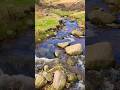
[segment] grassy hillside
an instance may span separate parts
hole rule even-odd
[[[45,4],[46,3],[50,3],[54,4],[57,3],[55,4],[66,3],[72,3],[81,2],[81,3],[86,1],[84,0],[43,0]]]
[[[39,11],[36,11],[35,16],[35,28],[36,36],[35,34],[36,38],[36,42],[40,42],[46,38],[48,37],[46,36],[54,35],[55,32],[51,31],[48,31],[50,27],[51,28],[55,28],[57,24],[58,26],[59,23],[58,22],[60,18],[60,16],[65,16],[66,15],[70,17],[72,17],[72,19],[76,19],[81,27],[81,25],[84,26],[85,22],[85,12],[83,11],[80,12],[76,11],[66,11],[59,9],[52,9],[54,8],[50,9],[49,10],[48,16],[43,16],[45,15],[41,13],[41,16]]]

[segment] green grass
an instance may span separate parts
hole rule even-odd
[[[41,31],[41,32],[46,30],[50,28],[54,28],[55,26],[59,24],[58,21],[58,17],[46,16],[47,17],[37,18],[36,16],[35,23],[35,29]]]
[[[58,19],[59,21],[59,17],[54,14],[52,14],[48,16],[38,17],[40,16],[36,14],[35,17],[35,39],[36,43],[43,41],[43,40],[52,35],[54,35],[55,32],[51,31],[48,31],[48,29],[53,28],[57,27],[55,26],[59,24]]]
[[[78,24],[79,23],[85,24],[85,11],[80,11],[82,12],[77,12],[70,15],[71,16],[72,16],[78,20]]]

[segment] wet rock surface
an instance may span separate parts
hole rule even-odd
[[[82,47],[81,44],[75,44],[70,46],[69,46],[65,48],[65,50],[68,55],[77,55],[81,54],[83,50],[82,51]]]

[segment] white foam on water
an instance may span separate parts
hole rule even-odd
[[[49,59],[45,57],[40,58],[35,55],[35,62],[38,61],[50,62],[54,60],[56,59]]]
[[[78,86],[79,89],[80,87],[80,90],[85,90],[85,84],[84,86],[83,81],[79,81]]]
[[[85,85],[84,85],[82,80],[78,82],[77,82],[74,88],[69,89],[71,90],[85,90]]]
[[[66,37],[68,38],[64,38],[70,40],[70,43],[75,41],[76,40],[72,37]]]

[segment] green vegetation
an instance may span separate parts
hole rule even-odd
[[[54,31],[50,31],[47,29],[53,28],[57,27],[55,26],[59,24],[58,22],[59,18],[57,15],[53,14],[54,15],[44,16],[40,17],[37,13],[35,16],[35,39],[36,43],[40,42],[48,37],[52,35],[54,35],[55,32]]]
[[[47,29],[54,28],[56,27],[56,25],[60,24],[58,23],[59,17],[53,14],[54,15],[44,16],[39,16],[36,12],[35,17],[35,39],[36,43],[40,42],[46,38],[50,36],[55,34],[55,32],[54,31],[50,31]]]
[[[59,18],[56,16],[47,16],[40,18],[37,16],[36,15],[35,22],[35,29],[40,31],[41,32],[42,32],[50,28],[53,28],[60,23],[58,23]]]
[[[0,14],[0,40],[4,40],[8,39],[13,38],[19,34],[23,31],[25,31],[28,27],[28,25],[33,21],[29,19],[32,19],[32,17],[31,13],[26,13],[23,11],[29,10],[33,3],[32,4],[33,0],[5,0],[1,2],[0,5],[0,12],[3,12],[1,13]]]
[[[78,20],[78,23],[83,24],[84,26],[85,22],[85,11],[80,11],[82,12],[77,12],[70,15],[71,16],[72,16]]]

